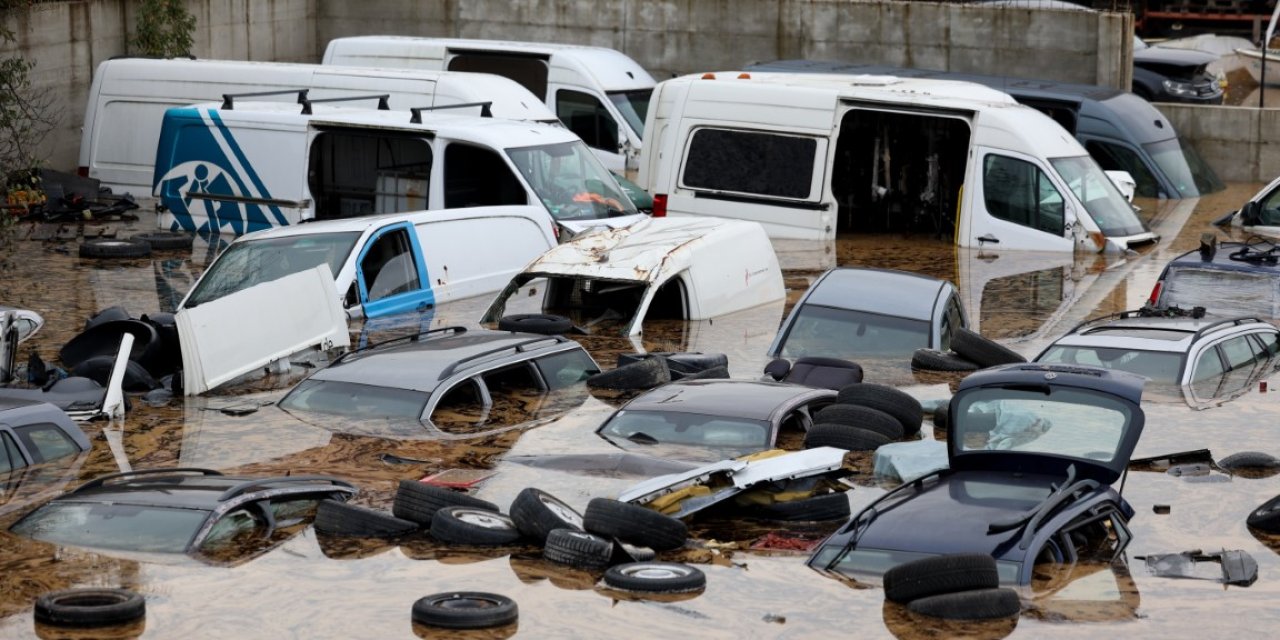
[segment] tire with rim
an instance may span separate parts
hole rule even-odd
[[[947,352],[924,348],[912,352],[911,367],[918,370],[953,372],[958,371],[973,371],[979,368],[977,364],[960,356],[953,352]]]
[[[592,570],[602,569],[609,565],[613,554],[613,543],[608,539],[578,530],[566,529],[557,529],[550,532],[546,538],[543,555],[547,560],[577,568]]]
[[[520,539],[520,532],[510,517],[495,511],[459,506],[441,508],[433,515],[430,531],[432,537],[441,541],[455,544],[476,545],[503,545],[515,543]]]
[[[1253,510],[1247,518],[1247,523],[1249,527],[1270,533],[1280,533],[1280,494]]]
[[[650,547],[660,551],[673,549],[683,546],[688,537],[688,529],[684,522],[645,507],[606,498],[594,498],[589,503],[584,516],[584,527],[586,531],[606,537],[614,537],[633,544]]]
[[[518,606],[512,599],[498,594],[479,592],[446,592],[423,597],[414,602],[412,609],[412,622],[427,626],[451,629],[478,629],[503,626],[515,623],[518,619]]]
[[[922,598],[941,594],[979,589],[990,589],[998,587],[999,579],[994,558],[986,554],[951,554],[926,558],[902,564],[888,570],[883,577],[883,585],[887,600],[903,604]]]
[[[889,386],[872,383],[858,383],[843,387],[838,393],[836,402],[858,405],[877,409],[894,417],[901,424],[904,435],[909,437],[918,434],[923,418],[923,409],[919,401],[909,394]]]
[[[987,588],[966,591],[940,594],[916,599],[907,604],[907,608],[914,613],[939,618],[957,620],[981,620],[1010,617],[1018,614],[1021,609],[1021,602],[1016,591],[1006,588]]]
[[[571,320],[562,316],[546,314],[514,314],[501,317],[498,322],[499,330],[553,335],[560,334],[570,331],[573,327]]]
[[[1026,358],[1014,351],[973,331],[963,328],[958,328],[951,338],[951,349],[960,356],[975,363],[984,368],[1006,364],[1026,362]]]
[[[891,441],[882,434],[857,427],[842,424],[826,423],[819,423],[809,429],[804,438],[804,445],[806,449],[827,446],[853,451],[871,451]]]
[[[881,434],[891,440],[898,440],[904,437],[904,430],[899,420],[881,410],[861,405],[837,403],[824,408],[816,412],[813,416],[814,423],[827,423],[840,424],[857,427]]]
[[[604,574],[603,581],[609,587],[620,590],[653,593],[682,593],[702,590],[706,583],[705,574],[697,568],[680,563],[652,562],[625,563],[611,567]]]
[[[147,243],[153,251],[188,250],[192,248],[195,236],[183,232],[167,231],[155,231],[135,234],[130,239]]]
[[[133,621],[145,617],[145,600],[141,595],[125,589],[111,588],[76,588],[47,593],[37,598],[34,609],[34,617],[37,622],[49,625],[67,627],[90,627],[116,625]]]
[[[400,480],[393,502],[392,513],[398,518],[414,522],[424,527],[430,526],[435,512],[442,508],[452,506],[465,506],[497,512],[499,508],[493,503],[470,496],[460,492],[412,480]]]
[[[415,531],[419,528],[416,523],[400,519],[379,511],[329,499],[321,501],[317,509],[314,526],[318,532],[334,536],[383,538],[403,536]]]
[[[851,515],[851,511],[848,499],[843,493],[834,493],[793,501],[776,503],[759,507],[756,512],[759,516],[769,519],[784,521],[825,521],[846,519]]]
[[[544,544],[550,532],[557,529],[583,530],[583,516],[565,503],[554,496],[539,489],[530,487],[521,491],[513,501],[510,510],[511,519],[522,534],[540,544]]]
[[[130,239],[96,238],[82,242],[79,246],[78,256],[85,258],[103,258],[107,259],[120,258],[144,258],[150,256],[151,246],[144,242]]]
[[[595,388],[623,390],[633,390],[650,389],[672,381],[671,374],[665,359],[659,358],[649,358],[637,362],[592,375],[586,381],[587,386]]]

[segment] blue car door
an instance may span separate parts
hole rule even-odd
[[[361,250],[357,271],[357,279],[360,297],[366,319],[401,313],[426,311],[434,306],[434,295],[422,256],[422,251],[412,224],[404,222],[391,225],[379,230]]]

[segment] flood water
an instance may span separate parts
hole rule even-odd
[[[425,536],[384,543],[328,539],[307,528],[231,558],[142,558],[48,545],[8,534],[6,527],[29,508],[102,473],[168,466],[203,467],[238,474],[324,473],[340,476],[361,486],[360,504],[389,510],[396,482],[452,468],[491,469],[478,494],[505,507],[522,488],[535,485],[582,509],[592,496],[610,496],[642,478],[623,469],[601,469],[585,474],[527,464],[532,459],[559,454],[611,453],[617,450],[592,433],[620,398],[579,392],[530,410],[540,421],[480,439],[435,441],[416,424],[301,421],[269,405],[284,393],[279,389],[195,399],[154,408],[136,400],[124,422],[87,425],[94,447],[77,459],[27,471],[0,487],[0,637],[289,638],[447,637],[410,624],[410,606],[420,596],[454,589],[499,592],[519,602],[518,627],[451,637],[603,637],[810,638],[838,636],[920,638],[981,637],[1258,637],[1280,625],[1280,541],[1257,539],[1244,525],[1248,512],[1280,491],[1280,478],[1176,477],[1157,471],[1130,472],[1123,493],[1135,508],[1127,565],[1083,564],[1043,577],[1023,593],[1023,612],[1016,621],[965,625],[918,618],[885,601],[881,589],[833,580],[805,567],[806,552],[750,549],[767,532],[802,541],[818,540],[837,525],[768,525],[724,521],[698,524],[688,548],[659,557],[697,563],[709,579],[702,594],[646,599],[603,590],[592,575],[543,562],[536,547],[466,548],[439,545]],[[1090,256],[960,250],[928,237],[839,238],[834,247],[779,244],[789,287],[787,302],[705,322],[650,323],[641,340],[591,335],[581,340],[603,366],[612,366],[617,354],[635,349],[727,352],[733,377],[756,378],[767,360],[764,354],[784,314],[817,274],[835,264],[899,268],[950,279],[958,285],[976,328],[1029,357],[1086,317],[1142,306],[1165,261],[1196,246],[1209,221],[1248,199],[1260,185],[1235,185],[1198,201],[1139,202],[1162,242],[1133,256]],[[50,361],[95,310],[120,303],[136,315],[171,309],[211,257],[208,249],[138,261],[104,262],[76,258],[74,245],[22,240],[1,283],[4,304],[38,310],[48,321],[42,333],[23,345]],[[1280,393],[1260,393],[1256,386],[1228,402],[1189,403],[1177,389],[1145,401],[1146,426],[1136,457],[1208,447],[1216,459],[1241,450],[1275,451]],[[126,587],[147,596],[146,624],[78,635],[34,625],[32,601],[46,591],[74,586]],[[1249,588],[1151,576],[1135,554],[1243,548],[1259,561],[1259,580]],[[869,381],[893,384],[923,399],[949,396],[959,375],[913,373],[904,360],[863,362]],[[474,324],[487,300],[453,304],[420,321],[431,325]],[[855,512],[886,490],[866,477],[848,494]],[[227,416],[219,407],[262,405],[249,415]],[[388,463],[385,452],[420,462]],[[121,226],[121,234],[144,229],[141,222]],[[1153,505],[1169,505],[1168,514],[1154,514]]]

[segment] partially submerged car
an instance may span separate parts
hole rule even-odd
[[[62,411],[51,404],[24,400],[0,399],[0,474],[8,473],[25,467],[76,455],[90,449],[90,442],[81,429]]]
[[[127,332],[119,337],[119,345],[109,376],[105,385],[87,377],[74,376],[62,378],[40,387],[24,387],[15,385],[0,387],[0,402],[34,402],[51,404],[72,419],[82,421],[103,418],[113,419],[123,417],[126,410],[124,387],[127,368],[135,337]],[[12,351],[6,356],[8,371],[13,369]]]
[[[45,322],[42,316],[34,311],[7,306],[0,304],[0,317],[5,318],[6,325],[16,327],[18,343],[24,341],[32,337],[43,327]]]
[[[1277,177],[1259,191],[1237,210],[1230,213],[1223,217],[1222,221],[1229,220],[1233,226],[1239,226],[1253,232],[1273,236],[1280,236],[1280,177]]]
[[[646,219],[627,228],[595,231],[551,249],[516,275],[490,306],[481,322],[494,323],[507,314],[546,313],[566,316],[588,327],[601,322],[621,322],[623,335],[638,335],[646,318],[701,320],[781,300],[785,295],[779,263],[763,227],[754,222],[704,218]]]
[[[1151,292],[1147,304],[1160,309],[1178,308],[1189,309],[1199,306],[1219,316],[1249,315],[1267,319],[1280,319],[1280,246],[1270,241],[1255,238],[1248,242],[1218,242],[1214,240],[1203,240],[1200,248],[1175,257],[1166,264]]]
[[[1132,537],[1126,523],[1135,511],[1112,486],[1125,470],[1145,423],[1140,403],[1144,380],[1133,374],[1094,368],[1043,364],[1014,364],[982,370],[962,380],[948,407],[948,467],[896,487],[871,503],[819,546],[807,563],[814,569],[851,578],[877,578],[890,568],[919,558],[956,553],[985,553],[995,556],[1001,583],[1028,585],[1037,563],[1072,563],[1094,557],[1115,562]]]
[[[1208,66],[1219,59],[1217,55],[1201,51],[1149,46],[1135,35],[1134,39],[1132,91],[1151,102],[1175,102],[1214,105],[1223,103],[1226,79],[1208,71]]]

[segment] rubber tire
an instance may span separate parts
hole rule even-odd
[[[464,506],[493,511],[499,511],[498,505],[449,489],[435,486],[412,480],[401,480],[398,487],[393,501],[392,512],[395,517],[413,522],[428,528],[436,511],[449,506]]]
[[[925,558],[896,566],[885,572],[882,582],[887,600],[904,604],[923,598],[942,594],[979,589],[992,589],[1000,585],[996,562],[992,556],[985,554],[952,554]]]
[[[46,593],[37,598],[34,608],[35,621],[42,624],[63,627],[93,627],[123,624],[145,617],[145,599],[139,594],[128,590],[115,588],[74,588]]]
[[[98,311],[85,322],[84,330],[87,330],[99,324],[111,321],[120,320],[128,320],[132,319],[131,314],[122,306],[118,305],[114,305]]]
[[[838,393],[836,402],[865,406],[880,410],[897,419],[902,427],[904,435],[908,437],[916,435],[919,431],[923,420],[923,409],[919,401],[910,395],[893,387],[872,383],[859,383],[844,387]]]
[[[545,543],[550,532],[557,529],[583,530],[581,514],[562,501],[548,493],[536,488],[529,487],[522,490],[511,503],[510,515],[521,534],[541,545]],[[563,516],[566,512],[569,516],[568,520]]]
[[[415,601],[412,607],[412,622],[426,626],[453,629],[478,629],[504,626],[516,623],[518,619],[518,607],[514,600],[502,595],[482,592],[449,592],[425,596]],[[470,605],[458,606],[467,601],[473,601]]]
[[[1252,511],[1247,518],[1247,523],[1249,527],[1270,533],[1280,533],[1280,494],[1264,503]]]
[[[795,501],[776,503],[759,507],[754,514],[767,519],[785,521],[827,521],[845,519],[850,518],[851,510],[847,496],[843,493],[832,493]]]
[[[1027,361],[1025,357],[994,341],[990,340],[975,332],[964,328],[958,328],[951,338],[951,349],[960,356],[977,364],[983,368],[1015,363],[1023,363]]]
[[[501,317],[498,322],[498,329],[504,331],[510,331],[551,335],[563,334],[573,329],[572,320],[562,316],[546,314],[514,314]]]
[[[1005,588],[987,588],[928,596],[911,601],[906,607],[913,613],[944,619],[959,620],[982,620],[1011,617],[1019,614],[1021,610],[1021,602],[1016,590]]]
[[[418,530],[417,523],[397,518],[382,512],[329,499],[320,501],[317,510],[314,525],[317,532],[334,536],[384,538],[403,536]]]
[[[430,531],[432,537],[441,541],[455,544],[492,546],[512,544],[520,540],[521,535],[511,518],[496,511],[462,506],[452,506],[440,509],[433,515]],[[479,519],[481,523],[473,522],[468,519]]]
[[[918,370],[951,372],[962,371],[973,371],[979,368],[977,364],[954,353],[922,348],[913,352],[911,363],[912,369]]]
[[[582,569],[593,570],[603,569],[609,565],[613,554],[613,541],[602,537],[581,531],[569,529],[555,529],[548,534],[543,551],[543,557],[549,561]]]
[[[671,374],[665,359],[659,358],[649,358],[634,363],[592,375],[586,381],[587,387],[621,390],[644,390],[656,387],[671,381]]]
[[[947,430],[949,422],[949,403],[940,406],[933,411],[933,425],[935,430]]]
[[[130,239],[96,238],[82,242],[79,246],[78,255],[83,258],[110,259],[128,259],[149,257],[151,253],[151,246],[145,242]]]
[[[1248,469],[1272,469],[1280,466],[1280,459],[1264,452],[1252,451],[1244,451],[1226,456],[1215,463],[1220,467],[1227,470]]]
[[[626,563],[610,567],[603,576],[603,583],[611,588],[627,591],[654,593],[684,593],[703,590],[706,584],[705,574],[697,568],[682,563],[658,562],[651,561]]]
[[[891,440],[898,440],[904,437],[904,431],[899,420],[881,410],[861,405],[836,403],[817,411],[813,416],[814,423],[825,423],[840,424],[857,427],[883,435]]]
[[[105,388],[109,385],[111,374],[114,368],[116,357],[103,355],[89,358],[76,365],[71,372],[71,376],[90,378]],[[122,386],[125,391],[132,392],[146,392],[156,389],[161,386],[151,375],[146,368],[130,359],[126,364],[126,368]]]
[[[804,445],[806,449],[827,446],[853,451],[871,451],[891,441],[882,434],[861,428],[843,424],[827,423],[819,423],[810,428],[804,439]]]
[[[584,516],[584,529],[607,538],[614,537],[632,544],[649,547],[659,551],[671,550],[683,546],[688,537],[688,529],[684,522],[648,508],[606,498],[593,498],[589,503]]]
[[[717,366],[694,373],[681,374],[673,379],[684,380],[721,379],[729,379],[730,375],[726,366]]]
[[[194,236],[183,232],[167,231],[156,231],[135,234],[129,239],[144,242],[149,245],[152,251],[190,250],[194,243]]]
[[[162,361],[162,343],[156,328],[151,324],[136,319],[106,321],[81,332],[63,345],[59,351],[59,359],[65,367],[70,369],[95,356],[108,356],[114,358],[117,354],[123,333],[131,333],[135,338],[128,357],[151,372],[153,364]]]

